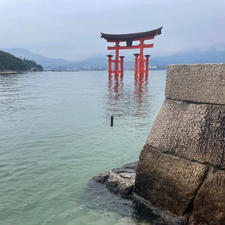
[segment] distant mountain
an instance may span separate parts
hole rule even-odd
[[[24,49],[19,48],[15,48],[9,49],[4,48],[2,50],[14,55],[14,56],[22,58],[24,58],[35,61],[36,62],[44,67],[44,69],[55,69],[59,67],[67,65],[73,62],[73,61],[66,60],[62,59],[58,59],[50,58],[43,56],[39,54],[36,54]]]
[[[57,70],[96,70],[107,69],[107,59],[105,55],[100,55],[92,57],[82,61],[73,61],[61,59],[48,58],[39,54],[35,54],[27,50],[18,48],[12,49],[3,49],[6,51],[18,57],[24,58],[28,59],[33,60],[42,65],[44,69]],[[219,51],[215,49],[210,49],[206,51],[195,50],[187,52],[179,53],[167,56],[159,57],[153,55],[150,59],[150,65],[154,67],[161,68],[165,68],[169,64],[177,64],[204,63],[208,63],[225,62],[225,51]],[[134,61],[126,58],[124,64],[125,69],[134,69]]]
[[[174,54],[172,55],[161,57],[156,57],[152,56],[151,59],[151,65],[156,66],[162,66],[162,65],[166,66],[169,64],[183,64],[202,63],[210,63],[225,62],[225,48],[224,51],[219,51],[214,49],[210,49],[206,51],[193,50],[195,51],[193,51],[187,52]]]
[[[13,55],[3,51],[0,51],[0,71],[9,71],[7,70],[14,71],[23,71],[32,70],[39,71],[43,70],[42,66],[37,64],[33,61],[31,60],[21,59]]]
[[[82,61],[80,61],[74,62],[68,65],[67,65],[69,69],[78,68],[76,69],[83,70],[98,70],[107,69],[108,65],[108,63],[107,59],[105,55],[96,55],[98,56],[91,57],[86,59]]]

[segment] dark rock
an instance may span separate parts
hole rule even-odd
[[[203,184],[198,193],[196,197],[194,202],[193,219],[193,224],[210,225],[224,225],[225,223],[225,172],[223,171],[219,171],[214,174],[209,175],[206,180]]]
[[[110,171],[106,171],[106,172],[101,173],[98,175],[92,178],[95,182],[100,183],[105,183],[107,180],[110,174]]]
[[[164,210],[161,209],[153,205],[142,197],[134,193],[133,196],[134,202],[135,204],[136,214],[142,217],[143,218],[147,218],[150,214],[152,219],[153,217],[154,219],[149,220],[151,221],[150,224],[153,225],[182,225],[187,224],[187,217],[185,216],[175,216],[172,214],[168,213],[168,211]]]
[[[151,203],[152,205],[168,211],[176,215],[180,216],[184,215],[184,214],[191,204],[197,190],[203,181],[207,173],[208,167],[199,163],[176,157],[171,155],[165,154],[155,150],[149,146],[145,145],[141,153],[140,158],[137,169],[135,185],[135,193],[141,196]]]
[[[97,176],[96,176],[92,179],[96,182],[106,184],[107,188],[111,191],[115,193],[117,193],[123,196],[127,196],[131,194],[134,186],[135,180],[136,170],[137,162],[135,163],[131,163],[124,166],[120,168],[113,169],[113,170],[102,173]]]
[[[111,173],[109,176],[107,182],[106,180],[106,185],[108,188],[110,190],[116,193],[118,193],[124,196],[131,194],[135,181],[135,173],[125,173],[121,172],[123,173]]]

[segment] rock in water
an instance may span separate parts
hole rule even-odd
[[[98,175],[93,178],[94,181],[100,183],[105,184],[109,190],[115,193],[117,193],[125,197],[125,196],[129,196],[131,194],[134,187],[136,171],[137,162],[135,163],[131,163],[124,166],[123,167],[114,169],[110,171],[107,171]]]
[[[123,172],[121,173],[112,173],[110,174],[106,183],[106,185],[108,188],[110,190],[116,193],[118,193],[122,195],[127,196],[132,192],[135,180],[135,173],[129,173]]]

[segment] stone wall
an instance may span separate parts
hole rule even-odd
[[[169,66],[167,71],[166,92],[166,98],[148,136],[147,141],[140,155],[140,160],[137,167],[135,186],[135,193],[148,200],[151,204],[178,216],[186,216],[190,224],[196,225],[200,224],[215,225],[225,225],[225,118],[225,64],[199,64],[194,65],[173,65]]]

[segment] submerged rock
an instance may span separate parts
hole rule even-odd
[[[115,193],[117,193],[123,196],[127,196],[131,194],[134,187],[135,179],[136,172],[137,162],[133,163],[131,163],[124,166],[120,168],[112,169],[114,170],[104,172],[94,177],[93,178],[94,181],[100,183],[105,184],[109,190]]]

